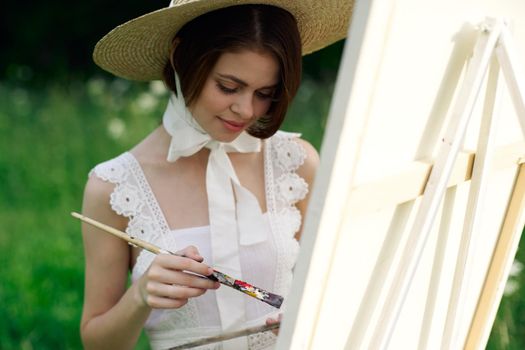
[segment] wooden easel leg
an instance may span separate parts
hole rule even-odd
[[[524,225],[525,217],[525,164],[520,164],[516,182],[513,189],[511,198],[489,268],[466,340],[464,349],[484,349],[501,299],[506,281],[513,261],[515,256]]]

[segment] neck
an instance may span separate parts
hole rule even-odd
[[[166,130],[163,125],[160,125],[138,144],[134,147],[131,151],[137,158],[148,159],[160,160],[165,161],[168,153],[168,149],[171,141],[171,137]]]

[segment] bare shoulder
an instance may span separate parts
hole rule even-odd
[[[302,146],[305,151],[306,155],[304,162],[301,166],[297,171],[298,175],[305,179],[309,185],[312,185],[315,174],[319,164],[319,155],[316,149],[307,141],[297,137],[296,141]]]
[[[110,204],[110,197],[115,188],[115,184],[104,180],[93,174],[88,179],[84,190],[83,211],[88,211],[94,214],[106,216],[111,216],[115,219],[119,219],[122,218],[112,210]]]
[[[120,239],[86,223],[82,223],[82,233],[84,246],[85,264],[85,280],[84,303],[82,321],[83,327],[93,318],[104,313],[114,306],[119,299],[125,292],[130,258],[130,247]],[[115,185],[105,181],[92,174],[85,185],[82,214],[110,226],[123,230],[127,224],[127,219],[119,215],[111,208],[110,197]]]
[[[84,204],[90,204],[99,205],[107,200],[109,204],[109,201],[110,196],[114,189],[115,185],[107,181],[105,181],[93,174],[89,176],[89,177],[84,190]]]
[[[92,174],[88,180],[85,187],[82,209],[82,214],[105,224],[121,230],[125,229],[127,222],[126,218],[117,214],[111,207],[110,198],[115,186],[114,184],[103,180]],[[118,239],[87,224],[83,224],[82,229],[86,249],[93,248],[93,252],[98,251],[94,246],[104,245],[108,244],[114,248],[116,246],[125,248]]]

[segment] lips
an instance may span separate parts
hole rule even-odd
[[[241,123],[223,119],[219,117],[217,118],[221,121],[225,128],[231,131],[237,132],[243,130],[246,125],[246,123]]]

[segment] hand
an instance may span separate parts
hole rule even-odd
[[[189,246],[176,253],[185,257],[165,254],[161,254],[157,255],[148,269],[141,278],[137,281],[140,298],[144,305],[154,308],[168,309],[169,308],[179,308],[186,304],[189,298],[200,296],[209,289],[215,289],[219,288],[220,284],[216,282],[197,276],[193,273],[206,276],[210,275],[214,272],[212,268],[202,263],[203,259],[199,254],[197,249],[193,246]]]
[[[266,321],[266,325],[269,325],[267,326],[281,322],[282,318],[282,314],[279,314],[277,318],[268,318]],[[273,329],[272,331],[277,337],[279,333],[279,328],[275,328],[277,329]]]

